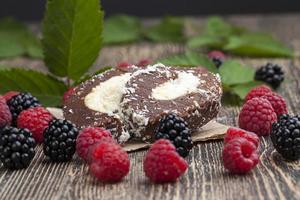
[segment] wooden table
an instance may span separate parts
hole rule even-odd
[[[178,182],[170,184],[156,185],[149,182],[142,173],[142,162],[145,151],[130,153],[131,167],[130,173],[122,182],[115,184],[104,184],[96,181],[88,172],[88,167],[77,156],[71,162],[57,164],[46,161],[39,145],[37,149],[37,154],[28,169],[17,171],[10,171],[0,167],[0,199],[14,200],[25,199],[114,199],[132,200],[153,199],[231,199],[300,199],[300,161],[294,162],[286,162],[274,150],[268,137],[261,138],[261,163],[253,170],[245,176],[231,175],[224,170],[220,156],[223,145],[222,141],[200,143],[195,146],[187,160],[190,165],[187,173]],[[293,48],[300,56],[300,15],[279,15],[267,16],[259,15],[226,17],[229,21],[248,27],[253,30],[268,31],[279,37]],[[109,47],[103,48],[100,57],[92,70],[104,65],[112,65],[122,60],[134,62],[142,58],[149,58],[153,60],[184,51],[184,46],[177,44],[152,44],[143,42],[137,44]],[[252,59],[242,58],[243,62],[257,67],[269,61],[283,65],[286,73],[286,80],[278,92],[286,98],[291,115],[299,112],[300,104],[300,79],[300,58],[292,60],[284,59]],[[18,59],[0,61],[0,64],[8,64],[16,66],[26,66],[44,71],[46,69],[41,61],[31,60],[24,58],[16,58]],[[229,125],[236,125],[237,116],[239,111],[239,107],[225,107],[221,110],[218,119]],[[203,25],[205,18],[195,18],[194,20]]]

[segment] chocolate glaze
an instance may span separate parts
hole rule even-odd
[[[121,110],[117,113],[108,115],[108,114],[95,111],[88,108],[85,104],[84,99],[93,89],[101,83],[115,76],[119,76],[129,71],[128,70],[122,71],[117,69],[113,69],[105,72],[103,74],[97,75],[76,87],[75,92],[70,97],[63,107],[64,117],[77,125],[81,129],[91,126],[98,127],[103,127],[110,130],[116,139],[121,143],[127,141],[126,130],[129,130],[135,140],[142,140],[146,142],[152,142],[154,138],[154,130],[161,117],[167,113],[172,112],[176,113],[187,121],[191,129],[195,131],[208,122],[217,115],[220,105],[220,101],[222,93],[219,76],[213,74],[202,68],[187,68],[189,69],[166,67],[160,63],[156,65],[141,69],[134,68],[129,72],[132,73],[131,79],[126,83],[126,90],[120,105]],[[172,100],[160,100],[154,99],[151,95],[153,89],[171,79],[177,79],[179,71],[185,71],[199,77],[200,80],[199,91],[185,95]]]
[[[220,100],[222,92],[219,77],[209,72],[203,68],[190,68],[186,69],[162,67],[159,66],[152,70],[137,71],[133,73],[132,77],[128,82],[126,86],[128,88],[123,98],[121,106],[124,117],[124,122],[127,128],[137,139],[149,142],[153,141],[154,137],[154,130],[163,114],[172,112],[176,113],[187,121],[190,128],[194,131],[208,122],[217,115],[220,105]],[[172,100],[160,100],[154,99],[151,95],[153,89],[171,79],[177,79],[177,71],[184,71],[189,72],[200,78],[199,92],[191,93]]]
[[[112,77],[120,75],[124,73],[123,71],[113,69],[105,72],[103,74],[97,75],[76,87],[74,93],[70,97],[63,107],[64,117],[72,122],[76,124],[79,129],[83,129],[90,126],[97,127],[103,127],[111,131],[111,132],[117,140],[121,135],[123,131],[123,125],[119,117],[115,114],[114,116],[92,110],[87,107],[84,102],[85,97],[91,92],[93,88],[97,86],[102,82],[106,81]]]

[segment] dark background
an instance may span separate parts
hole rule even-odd
[[[104,9],[107,15],[115,13],[125,13],[145,17],[149,17],[165,15],[196,15],[219,14],[238,14],[259,13],[261,14],[274,13],[300,12],[300,0],[102,0],[103,9]],[[19,19],[29,21],[40,20],[43,15],[46,0],[0,0],[0,17],[9,16],[13,16]]]

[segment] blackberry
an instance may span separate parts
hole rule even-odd
[[[13,120],[13,125],[16,125],[16,121],[18,116],[22,111],[27,109],[29,108],[41,106],[41,105],[37,99],[37,98],[33,96],[29,93],[20,93],[17,95],[12,97],[7,103],[9,108],[12,115]]]
[[[45,129],[44,134],[44,139],[43,150],[45,155],[50,158],[50,160],[59,162],[63,162],[71,160],[75,152],[76,148],[76,139],[78,134],[78,130],[75,126],[74,124],[67,120],[58,119],[54,119],[49,123],[49,127]]]
[[[212,50],[214,51],[210,51],[208,54],[208,56],[212,61],[217,68],[219,68],[223,63],[226,58],[224,53],[220,51],[216,50]]]
[[[255,76],[255,80],[262,81],[270,85],[275,89],[279,87],[280,85],[284,80],[284,73],[279,65],[268,63],[266,65],[261,67],[256,71]]]
[[[177,151],[182,157],[186,157],[189,153],[193,146],[193,143],[191,137],[191,132],[188,126],[187,122],[186,122],[180,117],[176,116],[176,114],[171,113],[161,118],[158,125],[155,130],[155,138],[156,140],[161,139],[167,139],[171,141],[174,145],[175,146]]]
[[[214,64],[217,68],[221,68],[220,67],[223,63],[223,59],[216,57],[214,57],[211,59]]]
[[[0,129],[0,159],[4,166],[5,167],[11,169],[20,169],[28,167],[35,154],[35,149],[36,143],[31,133],[26,129],[20,129],[13,127],[12,127],[7,126],[2,129]]]
[[[289,114],[283,114],[279,119],[279,121],[273,124],[271,134],[271,138],[273,145],[278,152],[285,158],[289,160],[296,160],[300,158],[300,117],[299,115],[293,116],[287,115]]]

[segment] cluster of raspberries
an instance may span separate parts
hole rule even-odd
[[[249,92],[245,98],[245,102],[240,112],[238,121],[239,127],[245,130],[253,132],[260,136],[265,136],[270,134],[272,129],[272,124],[277,121],[280,116],[288,113],[287,105],[283,97],[278,94],[274,92],[268,87],[263,85],[256,87]]]
[[[101,181],[106,182],[116,182],[121,180],[129,173],[130,165],[129,156],[113,138],[110,132],[102,128],[90,127],[81,131],[77,138],[76,151],[79,156],[88,163],[91,174]],[[145,174],[151,181],[160,183],[163,182],[171,182],[176,180],[187,170],[188,166],[187,162],[177,153],[176,148],[169,140],[163,139],[158,139],[152,146],[145,156],[143,164]]]

